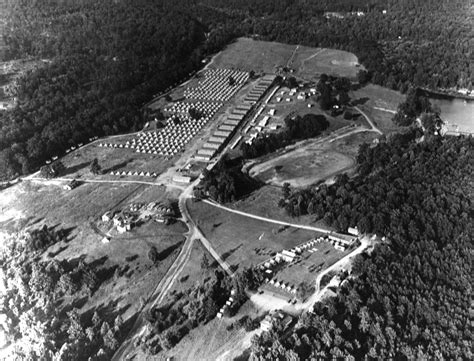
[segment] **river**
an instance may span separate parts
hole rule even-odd
[[[467,132],[474,133],[474,101],[465,101],[462,99],[448,99],[430,98],[431,103],[439,108],[441,112],[441,118],[448,122],[448,130],[457,130],[463,132]],[[458,129],[455,129],[457,125]]]

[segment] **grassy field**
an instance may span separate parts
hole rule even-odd
[[[236,68],[248,71],[254,70],[255,72],[274,73],[279,66],[286,66],[287,63],[296,47],[296,45],[283,44],[274,42],[257,41],[247,38],[240,38],[228,45],[223,51],[213,58],[210,68]]]
[[[252,175],[263,182],[281,186],[288,181],[293,187],[301,187],[309,185],[333,175],[339,171],[350,168],[354,164],[354,160],[341,153],[333,151],[315,150],[309,154],[305,152],[297,156],[291,156],[278,158],[263,165]]]
[[[321,73],[350,77],[354,78],[359,70],[357,57],[353,54],[343,51],[332,49],[323,49],[285,44],[274,42],[258,41],[247,38],[240,38],[230,44],[220,53],[214,58],[210,67],[219,68],[238,68],[243,70],[268,73],[275,73],[279,67],[283,67],[287,66],[295,70],[293,75],[306,80],[317,80]]]
[[[295,74],[303,79],[317,81],[320,75],[323,73],[330,75],[344,76],[352,79],[356,77],[358,71],[364,68],[359,63],[357,58],[354,54],[340,50],[323,48],[323,49],[318,48],[300,47],[295,55],[293,67],[296,70]]]
[[[148,186],[137,185],[84,184],[71,191],[64,191],[60,185],[56,185],[52,182],[46,185],[35,182],[25,181],[0,192],[0,200],[3,216],[0,223],[0,231],[9,232],[26,227],[35,229],[45,224],[69,231],[68,241],[58,243],[48,248],[42,255],[43,260],[52,258],[72,261],[82,259],[87,263],[93,265],[101,274],[101,285],[91,298],[69,300],[84,313],[97,309],[108,314],[122,314],[123,320],[132,320],[140,306],[139,299],[147,299],[174,260],[184,240],[185,227],[181,222],[168,226],[150,222],[130,232],[116,236],[107,245],[101,242],[102,236],[91,226],[105,211],[126,205],[143,192],[148,190]],[[148,258],[148,252],[151,246],[156,246],[159,256],[159,262],[154,266]],[[161,197],[169,197],[164,191]]]
[[[128,176],[115,176],[110,175],[110,171],[135,171],[154,172],[158,174],[162,173],[173,164],[173,158],[167,160],[164,156],[150,155],[152,154],[136,153],[133,149],[121,148],[111,148],[99,147],[97,143],[83,147],[66,155],[60,159],[66,167],[65,177],[83,178],[92,179],[117,179],[136,180],[153,181],[152,177]],[[95,157],[105,174],[95,176],[90,171],[90,163]],[[134,136],[125,136],[109,141],[103,140],[104,143],[113,143],[115,144],[124,143]],[[178,153],[175,157],[180,156]]]
[[[189,208],[191,215],[196,221],[202,232],[225,261],[235,268],[242,269],[259,263],[264,261],[270,257],[272,253],[291,248],[305,241],[315,237],[316,232],[280,226],[275,224],[264,222],[221,210],[201,202],[193,202],[189,201]]]
[[[394,113],[397,109],[399,104],[405,100],[405,96],[398,92],[372,84],[369,84],[355,91],[350,94],[351,98],[360,104],[358,105],[374,122],[379,129],[385,133],[390,133],[399,130],[399,127],[394,124],[392,120]]]

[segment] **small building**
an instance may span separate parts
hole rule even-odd
[[[104,244],[108,243],[110,242],[110,238],[106,236],[102,238],[101,242]]]
[[[174,176],[173,179],[174,182],[187,184],[191,183],[192,180],[191,177],[187,176],[177,175],[178,176]]]
[[[124,233],[131,230],[131,224],[127,222],[125,223],[123,223],[117,226],[117,231],[120,233]]]
[[[350,234],[355,236],[359,236],[359,232],[357,227],[349,227],[347,231]]]
[[[271,330],[273,326],[272,321],[272,319],[270,315],[267,315],[264,320],[261,321],[260,327],[262,330],[267,332]]]
[[[67,184],[63,187],[65,190],[71,190],[77,187],[81,184],[80,182],[74,179],[69,183]]]
[[[328,235],[329,240],[334,242],[336,243],[340,243],[346,246],[350,246],[351,245],[355,242],[356,238],[355,236],[351,235],[340,234],[335,232],[332,232],[332,233]]]
[[[283,250],[280,254],[281,258],[282,258],[287,262],[291,262],[295,259],[296,255],[296,253],[287,250]]]
[[[113,222],[114,226],[118,226],[122,224],[123,222],[123,217],[121,215],[117,214],[113,216]]]
[[[101,218],[103,222],[108,222],[112,219],[113,215],[112,211],[108,211],[104,213]]]
[[[274,116],[276,111],[275,109],[270,109],[268,113],[269,115]]]

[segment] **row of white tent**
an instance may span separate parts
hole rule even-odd
[[[111,170],[110,175],[125,176],[125,175],[130,176],[138,176],[153,177],[157,177],[157,173],[153,172],[154,173],[147,171],[149,172],[140,171],[142,172],[134,171],[135,172],[129,171],[112,171]]]
[[[166,156],[173,155],[181,151],[184,147],[202,128],[205,124],[209,121],[210,117],[206,117],[196,120],[192,119],[188,116],[179,116],[180,122],[178,123],[174,123],[173,118],[169,118],[165,127],[157,131],[139,133],[138,137],[129,142],[128,141],[129,147],[134,149],[138,152]]]
[[[274,287],[282,289],[282,290],[292,294],[296,294],[297,289],[295,285],[291,285],[290,283],[276,280],[274,279],[269,280],[267,279],[268,284],[273,286]]]
[[[219,101],[224,102],[229,100],[241,87],[249,78],[249,74],[243,71],[227,69],[208,69],[204,75],[204,79],[202,79],[198,82],[198,86],[194,88],[187,88],[184,92],[184,96],[188,98],[204,100]],[[230,84],[230,79],[231,77],[234,81],[233,85]]]
[[[208,116],[213,116],[219,109],[222,105],[221,103],[205,101],[190,102],[182,101],[177,101],[164,108],[165,112],[176,113],[174,114],[181,113],[189,113],[189,109],[194,109]]]

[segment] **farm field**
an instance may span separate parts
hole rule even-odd
[[[228,68],[236,68],[249,71],[254,70],[255,72],[276,73],[279,67],[283,67],[287,66],[295,70],[292,75],[308,80],[317,80],[321,73],[325,73],[331,75],[338,75],[353,78],[362,67],[358,67],[358,61],[356,56],[348,52],[332,49],[325,49],[285,44],[274,42],[258,41],[247,38],[240,38],[230,44],[220,53],[215,57],[209,66],[217,68],[221,67]]]
[[[257,264],[266,260],[274,253],[285,249],[289,249],[316,236],[317,232],[282,226],[257,220],[222,210],[202,202],[196,202],[188,201],[188,207],[192,217],[208,240],[225,261],[238,270]]]

